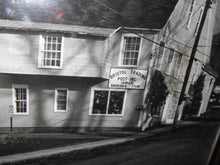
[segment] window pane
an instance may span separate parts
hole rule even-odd
[[[172,49],[171,48],[168,59],[168,63],[171,63],[172,62],[174,50]]]
[[[50,66],[50,60],[48,59],[46,59],[46,65],[49,66]]]
[[[177,65],[180,66],[181,64],[182,58],[182,54],[179,54],[177,62]]]
[[[52,50],[56,51],[56,44],[52,44]]]
[[[55,60],[52,60],[51,63],[52,66],[55,66]]]
[[[56,53],[53,52],[52,54],[52,58],[55,59],[56,57]]]
[[[125,92],[123,91],[111,91],[110,94],[109,106],[108,110],[108,114],[122,114],[123,103],[124,97]]]
[[[56,62],[56,66],[60,66],[60,60],[57,60]]]
[[[62,37],[58,37],[58,43],[61,43],[62,41]]]
[[[94,96],[93,105],[92,114],[104,114],[108,113],[106,111],[107,102],[108,98],[108,91],[94,91]]]
[[[56,41],[57,37],[53,37],[52,42],[55,43],[56,43]]]
[[[51,38],[52,37],[48,36],[48,42],[51,42]]]
[[[66,110],[66,101],[58,101],[57,104],[57,110]]]
[[[61,51],[61,44],[58,44],[57,46],[57,50],[60,51]]]
[[[135,59],[134,58],[133,65],[137,65],[137,59]]]
[[[21,98],[22,100],[26,100],[26,89],[21,89]]]
[[[51,44],[49,42],[47,47],[49,48],[46,50],[50,50],[48,51],[53,50],[51,48]]]
[[[21,112],[24,112],[25,114],[26,110],[26,101],[22,101],[21,104]]]
[[[161,54],[162,56],[164,51],[164,47],[165,43],[163,42],[162,42],[161,41],[158,54],[161,56]]]
[[[59,59],[60,59],[61,55],[60,51],[59,53],[58,51],[57,54],[56,58]]]

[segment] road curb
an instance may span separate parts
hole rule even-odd
[[[135,140],[135,138],[117,138],[115,139],[101,140],[101,141],[79,144],[71,146],[63,147],[48,149],[37,151],[19,154],[10,155],[8,156],[4,156],[0,157],[0,164],[5,164],[16,163],[33,160],[36,159],[45,158],[61,154],[66,154],[66,153],[78,151],[83,150],[89,150],[100,147],[111,145],[115,145],[124,143]]]
[[[142,132],[144,133],[139,132],[138,135],[133,135],[128,137],[118,138],[109,139],[92,142],[74,145],[63,147],[53,148],[36,151],[25,153],[17,154],[6,156],[4,156],[0,157],[0,164],[9,164],[26,162],[27,161],[31,161],[44,158],[49,158],[54,156],[59,155],[67,154],[72,152],[76,152],[84,150],[91,150],[96,148],[109,146],[114,145],[122,144],[144,138],[155,136],[161,133],[172,131],[172,125],[168,127],[160,128],[152,130],[148,132]],[[184,127],[186,126],[179,126],[175,129],[179,129]]]

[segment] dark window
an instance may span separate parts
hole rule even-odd
[[[94,98],[93,103],[92,114],[122,114],[123,105],[124,101],[125,91],[118,91],[100,90],[95,90],[94,93]]]

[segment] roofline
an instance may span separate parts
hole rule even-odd
[[[58,24],[49,23],[35,22],[28,22],[22,21],[6,20],[0,19],[0,31],[3,30],[20,30],[24,31],[43,32],[51,32],[70,33],[75,33],[81,35],[85,35],[101,37],[107,38],[111,36],[119,31],[124,32],[128,29],[136,32],[143,33],[149,33],[153,34],[157,33],[161,30],[159,29],[140,28],[126,27],[110,28],[95,27],[85,26],[76,25]]]
[[[127,29],[130,31],[133,31],[141,33],[149,33],[154,34],[159,32],[163,29],[156,29],[148,28],[144,28],[130,27],[124,27],[120,29],[123,31],[121,32],[127,32],[126,28]]]
[[[89,35],[101,37],[109,37],[109,35],[116,29],[110,28],[106,28],[94,27],[75,25],[57,24],[48,23],[36,22],[28,22],[20,21],[4,20],[0,19],[0,30],[20,30],[24,31],[43,32],[51,32],[70,33],[76,33],[82,35]]]
[[[219,76],[217,72],[213,70],[213,69],[210,64],[205,64],[204,66],[203,64],[202,70],[204,71],[215,78],[218,78]]]

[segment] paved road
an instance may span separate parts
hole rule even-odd
[[[151,165],[205,165],[208,158],[212,143],[216,135],[218,128],[219,124],[213,123],[201,123],[203,124],[196,125],[183,129],[158,135],[155,137],[148,138],[136,141],[131,143],[125,144],[118,146],[109,147],[95,150],[96,151],[83,151],[84,153],[77,156],[77,159],[74,154],[70,155],[64,156],[60,159],[52,159],[47,161],[43,160],[39,162],[34,162],[37,164],[50,164],[75,165],[73,164],[82,165],[140,165],[144,164]]]

